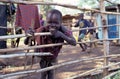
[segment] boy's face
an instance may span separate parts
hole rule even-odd
[[[59,15],[55,14],[48,13],[47,18],[47,22],[51,27],[50,28],[58,30],[60,28],[61,24],[61,19]]]
[[[84,14],[80,14],[79,17],[81,19],[85,18],[84,17]]]

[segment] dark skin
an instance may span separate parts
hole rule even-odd
[[[72,35],[69,36],[69,37],[65,35],[65,34],[58,30],[61,28],[62,28],[62,31],[65,32],[68,30],[63,26],[61,25],[62,21],[60,16],[54,13],[55,14],[48,13],[47,18],[47,22],[49,26],[50,24],[50,29],[49,29],[52,35],[56,38],[61,37],[62,38],[70,44],[75,46],[76,45],[76,41]]]
[[[57,38],[61,37],[62,38],[66,41],[67,41],[67,43],[71,44],[69,45],[74,45],[75,46],[76,45],[76,41],[71,33],[69,36],[68,36],[64,34],[67,30],[68,32],[67,28],[66,28],[60,24],[62,24],[62,15],[61,15],[58,13],[53,13],[49,12],[47,15],[47,19],[46,17],[47,21],[47,23],[50,27],[49,31],[50,31],[53,36],[53,37]],[[33,32],[33,30],[29,29],[29,33],[30,32],[29,34],[34,33]],[[61,33],[60,29],[61,27],[62,31]]]
[[[47,20],[47,26],[43,27],[43,30],[41,27],[41,29],[43,32],[48,31],[46,32],[51,32],[52,35],[47,37],[48,36],[44,37],[49,39],[47,40],[46,38],[46,40],[41,38],[41,40],[44,40],[43,43],[46,41],[49,41],[50,40],[49,44],[50,42],[50,44],[53,43],[63,43],[64,41],[65,40],[68,44],[73,45],[75,46],[76,44],[76,42],[70,30],[66,30],[68,29],[63,26],[62,25],[62,15],[60,11],[54,9],[52,10],[51,10],[48,12],[46,20]],[[55,46],[58,48],[55,48],[51,47],[52,50],[48,49],[49,52],[53,53],[54,56],[50,58],[46,57],[41,57],[40,66],[42,68],[48,67],[54,65],[53,63],[56,63],[57,54],[56,56],[54,55],[59,53],[62,46]],[[54,70],[49,70],[51,71],[48,71],[41,73],[41,79],[54,79],[54,74],[55,74]],[[45,50],[47,50],[46,48]]]
[[[85,51],[87,49],[87,45],[84,43],[80,44],[79,44],[82,49],[82,51]],[[79,19],[83,20],[84,18],[84,14],[80,14],[79,17]],[[77,40],[80,42],[81,42],[82,39]],[[75,28],[77,25],[76,23]],[[87,32],[87,34],[88,34],[88,33]]]

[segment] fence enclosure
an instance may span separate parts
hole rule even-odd
[[[37,2],[27,1],[23,1],[7,0],[0,0],[0,2],[9,3],[13,3],[18,4],[22,3],[23,4],[28,4],[45,5],[49,5],[60,6],[68,8],[82,10],[91,11],[99,14],[101,21],[100,20],[101,24],[101,27],[97,26],[99,27],[93,27],[80,29],[76,30],[72,30],[73,32],[86,29],[101,29],[102,31],[103,37],[100,39],[93,41],[89,41],[92,42],[97,42],[102,41],[103,43],[104,52],[104,56],[102,56],[91,58],[82,59],[82,60],[80,59],[68,62],[61,63],[53,66],[42,69],[28,70],[27,72],[26,70],[17,72],[16,73],[12,73],[1,75],[0,74],[0,78],[5,78],[7,77],[19,75],[26,74],[41,72],[47,71],[49,70],[58,68],[64,66],[73,64],[78,63],[84,61],[90,61],[98,59],[104,59],[104,66],[100,68],[96,68],[74,76],[67,78],[65,79],[73,79],[81,77],[82,78],[84,76],[89,75],[94,72],[98,70],[103,70],[102,73],[104,74],[102,78],[100,74],[99,77],[100,78],[107,79],[109,75],[109,67],[119,65],[120,63],[120,62],[115,63],[111,65],[110,63],[109,65],[109,58],[115,57],[119,57],[120,56],[119,54],[115,54],[111,55],[109,54],[110,52],[109,47],[110,49],[109,45],[110,46],[109,44],[111,40],[120,40],[120,36],[119,34],[119,37],[115,36],[115,39],[113,34],[113,37],[111,37],[107,34],[111,33],[109,32],[111,28],[115,28],[112,26],[116,26],[117,29],[118,27],[118,33],[120,34],[120,32],[119,28],[120,24],[111,24],[111,19],[110,19],[112,15],[114,18],[115,14],[116,16],[117,14],[115,23],[119,23],[120,20],[118,18],[120,15],[119,11],[117,8],[117,12],[106,12],[105,10],[104,1],[108,1],[106,0],[100,0],[100,10],[90,9],[77,7],[77,6],[62,4],[55,3],[51,2],[43,2],[35,1]],[[28,50],[37,48],[41,48],[55,46],[64,45],[68,45],[65,43],[59,43],[57,44],[51,44],[35,46],[23,47],[14,48],[4,49],[0,49],[0,52],[10,52],[24,50]],[[52,55],[48,52],[46,52],[42,54],[39,54],[36,52],[32,53],[28,53],[30,54],[26,53],[17,54],[5,55],[0,55],[0,57],[1,59],[8,58],[16,57],[21,56],[29,56],[27,55],[31,56],[32,55],[37,56]],[[17,34],[19,35],[0,36],[0,40],[4,40],[16,38],[30,36],[32,35],[21,34]],[[46,33],[35,33],[35,37],[37,35],[50,35],[52,34],[48,32]],[[108,16],[108,24],[103,22],[105,20],[106,22],[107,18]],[[77,42],[77,44],[81,43],[85,43],[83,42]],[[98,77],[97,74],[95,77]],[[91,79],[93,78],[93,76],[92,75]],[[116,29],[115,30],[116,32]]]

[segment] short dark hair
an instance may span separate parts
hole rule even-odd
[[[78,16],[80,16],[84,17],[84,13],[82,13]]]
[[[53,16],[53,14],[57,14],[60,18],[61,22],[62,20],[62,14],[59,10],[55,9],[50,9],[52,10],[48,11],[48,15],[50,12]]]

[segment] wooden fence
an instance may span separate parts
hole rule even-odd
[[[2,75],[0,75],[0,78],[4,78],[6,77],[19,75],[33,73],[42,72],[50,70],[61,67],[63,66],[72,64],[77,63],[84,61],[90,61],[98,59],[104,59],[104,66],[100,68],[96,68],[80,74],[78,76],[78,74],[74,76],[67,78],[65,79],[74,79],[78,77],[85,76],[83,75],[88,75],[98,70],[103,70],[104,75],[105,73],[104,77],[107,76],[108,74],[108,68],[112,66],[114,66],[120,64],[120,62],[114,63],[116,64],[109,65],[108,62],[109,62],[108,58],[115,57],[119,57],[120,55],[120,54],[117,54],[109,55],[109,41],[112,40],[119,40],[120,38],[110,39],[108,39],[107,30],[107,28],[112,26],[114,25],[104,25],[101,27],[94,27],[81,29],[77,30],[73,30],[73,32],[76,31],[87,29],[94,29],[103,28],[104,38],[101,40],[91,41],[89,42],[103,41],[104,52],[104,56],[95,57],[93,58],[79,59],[72,61],[59,64],[49,67],[41,69],[30,70],[26,71],[27,70],[16,72],[17,73],[13,73]],[[0,2],[11,3],[22,4],[20,3],[24,4],[28,4],[45,5],[49,5],[62,6],[68,8],[76,9],[81,10],[92,11],[98,13],[102,14],[101,15],[101,16],[105,17],[105,15],[109,14],[120,15],[120,13],[110,12],[105,12],[104,9],[105,8],[104,5],[104,0],[100,0],[101,8],[101,10],[89,9],[85,8],[81,8],[76,6],[64,4],[60,4],[51,2],[41,2],[37,1],[37,2],[26,1],[22,1],[8,0],[0,0]],[[52,44],[44,45],[36,46],[32,46],[21,48],[22,47],[5,49],[0,49],[0,52],[10,52],[15,51],[26,50],[30,49],[41,48],[53,46],[64,45],[68,45],[65,43],[60,43],[56,44]],[[0,55],[0,58],[9,58],[21,56],[35,55],[39,56],[48,55],[52,55],[49,53],[38,54],[37,52],[35,53],[31,53],[27,54],[23,53],[19,54],[15,54],[11,56],[12,55]],[[23,37],[30,36],[32,35],[26,34],[21,34],[17,35],[3,36],[0,36],[0,40],[4,40],[9,39]],[[49,32],[45,33],[35,33],[35,37],[37,35],[51,35],[51,33]],[[82,43],[86,43],[84,42],[79,42],[76,44]],[[116,24],[116,26],[120,26],[119,24]],[[104,79],[106,78],[102,78]]]

